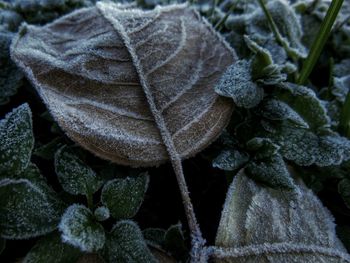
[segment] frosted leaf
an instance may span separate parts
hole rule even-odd
[[[252,40],[247,36],[245,36],[244,39],[250,49],[255,55],[252,60],[252,79],[259,83],[267,85],[274,85],[282,82],[286,80],[287,76],[281,72],[282,67],[274,63],[271,53],[266,49],[260,46]]]
[[[330,122],[324,102],[319,99],[316,95],[314,91],[309,88],[303,86],[299,86],[291,83],[284,83],[279,86],[283,89],[278,95],[278,99],[284,102],[290,106],[293,110],[297,112],[309,126],[311,130],[317,131],[319,129],[324,127],[328,127]]]
[[[42,27],[27,26],[25,33],[16,37],[11,47],[11,57],[24,71],[35,87],[56,120],[69,137],[98,156],[120,164],[136,166],[152,166],[165,162],[170,157],[183,159],[194,155],[215,140],[229,121],[233,108],[233,102],[214,93],[214,86],[222,74],[236,59],[234,52],[229,46],[195,10],[184,4],[158,7],[150,11],[135,9],[123,9],[120,5],[99,1],[96,6],[78,10]]]
[[[0,10],[0,25],[2,25],[6,31],[16,31],[23,20],[23,18],[16,12],[11,10],[1,9]]]
[[[111,232],[107,237],[105,248],[105,253],[104,258],[107,263],[121,262],[126,263],[156,263],[157,261],[153,256],[147,246],[143,238],[142,233],[138,226],[134,222],[130,221],[119,221],[113,228]]]
[[[27,174],[24,172],[21,176],[25,178],[15,180],[11,179],[4,179],[0,181],[0,235],[5,238],[10,239],[24,239],[39,236],[50,232],[56,229],[58,223],[62,212],[62,204],[57,198],[55,194],[46,184],[42,176],[31,166]]]
[[[213,161],[212,165],[217,168],[228,171],[233,171],[242,167],[249,159],[249,155],[245,153],[241,153],[241,152],[237,150],[233,150],[229,149],[231,150],[223,150]]]
[[[301,181],[296,182],[298,186],[298,194],[283,190],[276,190],[260,186],[240,172],[234,179],[228,191],[215,242],[218,248],[214,254],[218,262],[251,263],[255,262],[264,263],[307,263],[314,263],[325,262],[329,263],[350,262],[350,256],[336,236],[335,231],[334,219],[330,213],[321,203],[312,191],[306,188]],[[232,256],[224,258],[224,254]]]
[[[148,174],[140,174],[139,176],[135,177],[118,178],[107,182],[104,186],[102,190],[101,197],[101,202],[107,207],[108,207],[112,216],[117,219],[125,219],[133,217],[139,209],[143,201],[145,193],[148,187],[149,178]]]
[[[165,239],[165,235],[166,231],[164,229],[156,228],[147,228],[142,231],[143,235],[144,238],[146,242],[152,245],[155,245],[160,247],[163,246],[164,241]]]
[[[283,45],[287,47],[289,53],[293,56],[297,58],[305,58],[307,55],[307,51],[301,42],[302,34],[302,29],[301,25],[300,20],[295,11],[287,1],[281,0],[273,0],[267,2],[266,6],[270,13],[278,29],[278,32],[282,39]],[[255,39],[266,40],[273,37],[269,24],[266,17],[261,8],[257,8],[255,12],[251,14],[249,18],[246,21],[246,27],[247,33]]]
[[[32,128],[32,114],[28,104],[23,104],[6,115],[0,122],[0,177],[4,177],[8,176],[12,177],[24,171],[28,165],[31,157],[31,153],[34,143],[34,138]]]
[[[338,77],[342,77],[348,75],[350,75],[350,59],[343,59],[341,62],[334,65],[334,70],[333,72],[334,76]]]
[[[346,206],[350,208],[350,179],[346,178],[343,178],[338,184],[338,191],[342,197],[346,205]]]
[[[93,215],[89,209],[82,205],[74,204],[67,208],[67,209],[63,215],[59,224],[59,229],[62,234],[61,236],[63,241],[78,248],[82,251],[89,252],[93,252],[99,250],[104,246],[106,237],[103,226],[96,222]]]
[[[295,186],[284,161],[280,154],[276,154],[269,157],[269,158],[253,160],[248,163],[245,167],[246,174],[256,181],[264,184],[273,188],[282,188],[291,190],[295,190]]]
[[[96,174],[93,170],[77,157],[77,156],[70,152],[66,146],[64,146],[56,152],[55,157],[55,169],[58,179],[62,186],[65,191],[71,194],[76,195],[80,194],[85,195],[90,195],[94,193],[102,186],[103,182]]]
[[[100,221],[104,221],[108,219],[110,216],[110,212],[108,208],[104,206],[99,206],[101,207],[96,208],[94,212],[94,217],[95,215],[96,220]]]
[[[316,135],[310,131],[303,129],[298,129],[286,127],[283,127],[279,135],[274,137],[274,139],[281,147],[280,153],[287,159],[292,161],[301,166],[309,166],[314,164],[320,166],[338,165],[350,158],[350,140],[335,134],[320,136]]]
[[[246,145],[249,150],[254,152],[255,156],[255,158],[261,159],[266,158],[268,158],[274,155],[278,154],[280,147],[276,144],[270,139],[269,138],[255,137],[247,142]]]
[[[21,263],[49,263],[47,262],[54,263],[76,263],[78,259],[82,254],[80,250],[68,244],[62,242],[61,238],[59,234],[55,232],[44,237],[38,241],[35,245],[27,254]]]
[[[14,34],[9,32],[0,32],[0,62],[1,60],[0,67],[0,105],[6,104],[9,100],[10,97],[16,94],[19,87],[22,83],[23,76],[22,72],[18,69],[16,65],[11,61],[9,52],[10,44]]]
[[[305,128],[309,128],[309,126],[308,125],[298,113],[294,111],[294,109],[284,102],[279,100],[272,99],[262,103],[261,110],[261,115],[265,118],[272,120],[277,120],[282,121],[287,120],[298,127]]]
[[[5,248],[6,246],[6,240],[1,238],[0,239],[0,256],[1,254]]]
[[[345,101],[346,96],[350,89],[350,73],[349,75],[341,77],[334,77],[333,80],[334,86],[331,91],[331,92],[339,102],[344,103]]]
[[[235,104],[239,107],[252,108],[258,105],[263,98],[264,94],[263,89],[253,82],[252,77],[251,61],[245,60],[240,60],[229,67],[221,78],[217,85],[216,84],[215,90],[219,95],[232,98]]]

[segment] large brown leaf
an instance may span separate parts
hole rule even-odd
[[[177,155],[182,159],[193,155],[205,147],[216,138],[227,123],[233,108],[232,102],[217,95],[214,91],[214,85],[228,66],[234,62],[235,58],[234,52],[194,10],[182,5],[159,7],[151,11],[125,9],[117,4],[100,2],[96,7],[82,9],[59,19],[43,27],[26,26],[12,44],[11,51],[13,60],[22,68],[35,87],[54,117],[69,137],[100,157],[122,164],[137,166],[145,166],[156,165],[169,159],[169,155]]]
[[[255,262],[264,263],[331,263],[350,262],[350,256],[336,236],[332,215],[322,204],[311,190],[307,189],[302,182],[297,182],[299,192],[293,192],[285,190],[276,190],[260,186],[240,172],[234,179],[228,191],[216,239],[217,248],[214,254],[215,258],[221,258],[215,262],[238,263],[251,263]]]

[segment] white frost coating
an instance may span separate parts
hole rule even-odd
[[[95,252],[103,247],[106,239],[104,229],[99,223],[95,222],[92,214],[90,210],[84,206],[75,204],[67,208],[67,209],[63,215],[61,221],[59,225],[59,229],[62,233],[62,240],[67,243],[79,248],[83,251],[88,252]]]
[[[216,262],[252,263],[256,260],[260,263],[297,262],[314,263],[325,262],[329,263],[350,262],[350,257],[341,243],[336,236],[335,231],[334,219],[328,210],[324,207],[311,190],[307,189],[302,182],[297,182],[299,194],[295,195],[287,191],[275,190],[259,186],[247,177],[241,171],[234,179],[228,191],[216,239],[216,247],[210,252],[214,257],[223,259]]]

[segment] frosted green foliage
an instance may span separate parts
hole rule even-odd
[[[0,239],[0,256],[1,254],[5,248],[6,246],[6,240],[1,238]]]
[[[55,155],[55,169],[58,179],[62,186],[65,191],[71,194],[76,195],[82,194],[83,195],[90,195],[94,193],[102,186],[103,182],[89,166],[88,166],[75,155],[69,151],[69,149],[65,146],[59,149]]]
[[[182,225],[179,223],[169,227],[165,234],[164,244],[164,248],[172,254],[176,259],[180,259],[181,262],[186,262],[186,259],[188,255],[188,250],[185,241],[184,235],[182,229]]]
[[[152,254],[148,248],[144,239],[142,233],[137,224],[131,221],[127,220],[128,221],[119,221],[113,228],[111,232],[108,236],[106,241],[104,257],[106,263],[113,263],[117,262],[130,263],[156,263],[157,261]]]
[[[247,142],[247,148],[251,151],[255,152],[255,158],[260,158],[258,159],[264,158],[268,158],[278,153],[280,147],[274,143],[269,138],[265,138],[255,137]]]
[[[284,102],[279,100],[272,99],[264,102],[261,107],[261,115],[265,118],[272,120],[284,121],[288,121],[298,127],[305,128],[309,128],[309,126],[308,125],[298,113],[294,111],[294,109]]]
[[[350,89],[350,73],[349,75],[342,77],[334,77],[333,81],[334,85],[334,86],[331,91],[332,95],[334,95],[338,102],[344,103],[345,101],[346,96]]]
[[[232,171],[236,170],[240,168],[246,163],[247,163],[249,159],[249,155],[245,153],[243,153],[237,150],[229,149],[231,150],[223,150],[213,161],[212,166],[218,168],[222,170],[231,171]]]
[[[215,88],[215,90],[218,94],[223,96],[232,98],[235,104],[239,107],[252,108],[258,105],[263,98],[265,92],[257,84],[253,82],[252,75],[251,61],[245,60],[239,60],[228,68],[219,81]]]
[[[316,131],[325,127],[328,127],[330,122],[325,105],[325,103],[318,98],[313,90],[303,86],[299,86],[291,83],[284,83],[280,85],[282,89],[278,96],[280,100],[286,103],[298,113],[308,124],[311,130]]]
[[[348,75],[350,75],[350,59],[344,59],[339,63],[334,65],[334,70],[333,72],[334,76],[341,77]]]
[[[283,127],[279,135],[273,138],[281,145],[281,151],[280,151],[284,158],[292,161],[301,166],[309,166],[314,164],[318,166],[323,166],[338,165],[350,158],[350,141],[347,139],[336,134],[331,134],[322,136],[318,136],[310,131],[303,129],[298,129],[286,127]]]
[[[286,1],[280,0],[271,0],[273,1],[268,1],[266,5],[276,25],[281,39],[283,43],[281,43],[288,51],[289,55],[299,58],[299,57],[304,58],[307,56],[307,51],[301,42],[302,34],[303,34],[301,24],[297,15],[295,11]],[[248,34],[255,39],[258,39],[262,41],[273,37],[269,24],[266,17],[261,8],[259,8],[246,20],[247,30]]]
[[[82,251],[89,252],[94,252],[100,250],[104,246],[106,237],[103,226],[94,220],[94,216],[89,209],[82,205],[74,204],[67,208],[67,209],[63,215],[59,224],[59,229],[62,233],[61,237],[64,242],[72,245],[78,248]]]
[[[119,219],[123,219],[132,218],[136,214],[140,207],[143,201],[145,193],[148,187],[149,179],[149,175],[145,173],[135,177],[118,178],[107,182],[102,189],[101,200],[104,205],[109,208],[111,214],[113,218]]]
[[[9,47],[14,34],[9,32],[0,32],[0,105],[6,104],[9,100],[9,97],[13,96],[17,91],[22,82],[23,77],[22,73],[12,61],[9,54]]]
[[[76,263],[82,253],[81,254],[80,250],[68,244],[62,242],[61,238],[59,234],[55,232],[44,237],[38,241],[35,245],[28,253],[22,262],[23,263]]]
[[[0,235],[5,238],[10,239],[24,239],[39,236],[51,232],[56,228],[60,218],[62,210],[62,204],[48,187],[45,183],[43,178],[35,172],[35,170],[31,167],[26,176],[29,178],[13,179],[4,179],[0,181]]]
[[[286,80],[287,76],[281,72],[282,67],[274,63],[272,56],[269,50],[262,47],[252,40],[247,36],[245,36],[244,39],[250,49],[255,55],[252,61],[252,79],[259,83],[267,85],[273,85],[277,84]]]
[[[256,160],[249,162],[245,168],[245,170],[248,176],[255,180],[273,188],[280,188],[293,190],[295,187],[294,183],[288,171],[285,163],[283,159],[280,154],[276,154],[268,158],[264,159]]]
[[[35,149],[33,153],[36,156],[38,156],[46,160],[50,160],[54,159],[55,154],[63,145],[63,141],[61,137],[57,137],[48,143],[41,146]]]
[[[146,241],[146,242],[151,244],[152,245],[156,245],[160,247],[163,246],[164,241],[165,239],[165,235],[166,231],[164,229],[156,228],[148,228],[142,231],[144,238]]]
[[[96,220],[100,221],[104,221],[108,219],[110,216],[110,212],[108,208],[104,206],[99,206],[101,207],[96,208],[94,212],[94,217],[95,215]]]
[[[23,19],[17,12],[10,10],[0,10],[0,25],[7,31],[9,31],[16,32]]]
[[[29,163],[34,142],[32,127],[32,114],[28,104],[25,103],[15,109],[6,115],[4,119],[0,121],[0,178],[8,176],[12,177],[20,173],[25,170]]]
[[[347,207],[350,208],[350,179],[346,178],[343,178],[338,184],[338,191],[342,197]]]

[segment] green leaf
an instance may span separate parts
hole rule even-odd
[[[316,136],[313,132],[303,129],[299,129],[287,127],[283,127],[278,135],[274,135],[271,139],[281,146],[280,152],[283,156],[285,158],[292,161],[301,166],[309,166],[314,164],[318,166],[323,166],[338,165],[344,161],[348,160],[350,157],[350,141],[336,134],[332,134],[321,136]]]
[[[96,220],[100,221],[104,221],[108,219],[110,216],[110,212],[108,208],[104,206],[99,206],[101,207],[96,208],[94,212],[94,217],[95,215]]]
[[[30,161],[32,149],[34,144],[34,140],[32,128],[32,114],[28,104],[25,103],[6,115],[4,119],[0,121],[0,177],[13,177],[19,174],[26,169]]]
[[[284,121],[288,121],[292,124],[298,127],[303,128],[309,128],[309,126],[299,114],[292,108],[286,103],[282,101],[273,99],[271,99],[263,102],[260,109],[261,113],[261,116],[270,120]]]
[[[317,34],[317,36],[312,45],[308,57],[304,63],[298,80],[298,84],[305,84],[317,61],[324,47],[332,29],[334,23],[340,10],[344,0],[340,0],[338,1],[332,1],[330,6]]]
[[[94,193],[102,186],[103,182],[90,167],[80,160],[77,156],[70,152],[66,146],[59,149],[55,155],[55,169],[60,183],[65,191],[71,194],[76,195],[80,194],[85,195],[90,195]]]
[[[255,156],[255,158],[261,159],[270,157],[277,154],[280,148],[277,144],[274,143],[268,138],[255,137],[247,142],[247,149],[254,152]]]
[[[123,262],[124,263],[156,263],[157,261],[152,254],[148,248],[144,239],[142,233],[137,224],[132,221],[126,220],[122,221],[119,221],[113,228],[111,232],[108,236],[106,241],[104,257],[107,263]]]
[[[288,171],[285,163],[283,159],[279,154],[275,154],[269,158],[257,160],[249,162],[245,168],[247,175],[256,181],[257,181],[273,188],[279,188],[293,190],[295,189],[295,185]]]
[[[228,68],[219,81],[215,88],[216,93],[222,96],[228,97],[233,99],[234,103],[239,107],[252,108],[258,105],[263,98],[264,94],[263,89],[258,86],[252,79],[252,62],[247,60],[239,60]]]
[[[94,220],[94,216],[90,210],[82,205],[74,204],[67,208],[67,209],[63,215],[59,224],[59,229],[62,234],[62,240],[67,243],[72,245],[78,248],[82,251],[89,252],[94,252],[100,250],[104,246],[106,237],[103,226]]]
[[[50,142],[39,147],[34,150],[33,154],[42,158],[42,159],[49,160],[50,160],[54,159],[55,153],[63,146],[63,142],[62,137],[57,137],[51,141]]]
[[[147,173],[143,173],[138,176],[134,177],[118,178],[107,182],[102,189],[101,200],[104,205],[109,208],[112,216],[117,219],[125,219],[133,217],[139,209],[143,201],[145,193],[148,187],[149,177]]]
[[[342,197],[347,207],[350,208],[350,179],[347,178],[343,178],[338,184],[338,191],[339,193]]]
[[[284,83],[278,86],[282,89],[276,93],[279,99],[289,105],[294,111],[298,113],[309,126],[311,130],[316,131],[330,126],[330,122],[324,102],[319,99],[316,95],[314,91],[306,87],[297,85],[290,83]]]
[[[165,239],[165,235],[166,231],[164,229],[158,228],[148,228],[142,231],[144,238],[145,239],[147,243],[149,243],[153,245],[158,245],[156,246],[162,247]]]
[[[8,32],[0,32],[0,62],[1,60],[0,67],[0,105],[8,103],[10,97],[16,94],[18,89],[22,83],[23,74],[12,61],[10,58],[9,50],[11,41],[15,34]]]
[[[39,236],[53,231],[57,227],[62,211],[63,206],[54,193],[45,183],[40,175],[37,175],[32,169],[28,173],[28,179],[24,178],[13,180],[15,179],[4,179],[0,181],[0,235],[5,238],[10,239],[24,239]]]
[[[2,238],[0,238],[0,256],[6,247],[6,240]]]
[[[49,262],[52,263],[76,263],[79,258],[82,254],[80,250],[72,246],[62,242],[61,238],[59,234],[55,232],[44,237],[38,241],[35,245],[28,253],[24,259],[22,263],[45,263]]]
[[[188,256],[188,251],[183,233],[181,224],[177,224],[169,227],[165,234],[164,247],[165,249],[171,253],[171,255],[182,262],[186,262],[186,260]]]
[[[224,150],[214,159],[212,164],[213,166],[222,170],[228,171],[232,171],[236,170],[240,168],[246,163],[247,163],[249,159],[249,155],[233,149],[228,149],[230,150]]]

